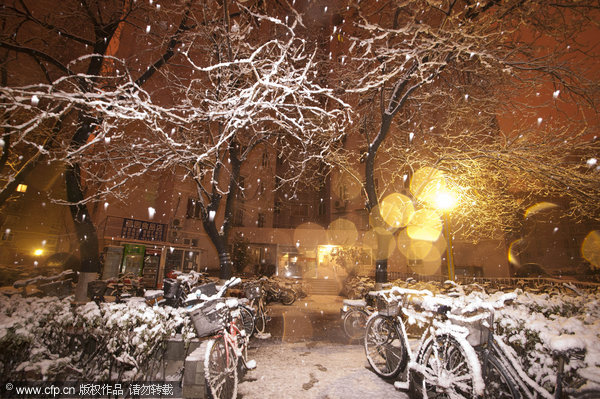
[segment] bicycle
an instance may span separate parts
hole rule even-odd
[[[402,371],[406,380],[396,382],[395,386],[400,389],[409,389],[412,397],[426,397],[473,398],[483,394],[484,388],[480,365],[473,347],[467,342],[466,337],[469,333],[467,328],[450,322],[448,318],[451,308],[446,302],[433,296],[432,292],[393,287],[389,290],[379,291],[374,293],[378,311],[372,314],[367,323],[364,341],[365,352],[370,365],[376,374],[383,378],[390,379],[398,377]],[[425,325],[416,352],[411,347],[405,325],[411,318]],[[409,306],[419,311],[410,311]]]
[[[347,337],[352,341],[356,341],[364,338],[367,322],[372,313],[375,311],[373,307],[368,305],[366,300],[362,299],[343,299],[343,305],[340,311],[342,322],[342,328]]]
[[[288,306],[294,303],[297,298],[296,293],[292,289],[286,288],[281,285],[276,281],[272,279],[264,281],[262,286],[266,303],[275,302],[279,302],[283,304]]]
[[[207,391],[207,395],[214,399],[235,399],[237,395],[238,376],[247,370],[255,369],[257,363],[253,360],[247,360],[248,337],[241,323],[240,307],[237,298],[221,298],[226,290],[240,282],[240,278],[232,278],[226,282],[216,294],[210,297],[201,294],[198,299],[188,299],[188,308],[198,336],[209,338],[203,343],[205,347],[204,368]]]
[[[585,378],[581,377],[571,385],[565,383],[565,364],[574,358],[583,358],[587,350],[575,337],[566,334],[551,342],[550,351],[557,365],[557,369],[554,392],[548,390],[529,377],[522,368],[512,349],[495,335],[493,322],[495,310],[504,305],[505,297],[491,306],[474,308],[474,312],[487,313],[488,322],[483,333],[485,338],[481,344],[475,347],[481,362],[482,373],[485,384],[485,398],[537,398],[552,399],[575,398],[589,399],[600,398],[600,381],[594,381],[595,386],[584,387]]]
[[[252,309],[254,325],[253,331],[260,333],[265,333],[266,329],[266,324],[269,319],[267,312],[265,301],[265,294],[261,282],[252,282],[246,284],[244,288],[244,295],[249,301],[249,308]]]

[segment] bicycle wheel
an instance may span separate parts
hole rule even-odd
[[[407,350],[404,338],[394,318],[380,315],[376,315],[369,320],[366,327],[364,340],[365,352],[369,363],[377,375],[383,378],[394,378],[406,367],[407,361]]]
[[[484,398],[495,399],[509,399],[507,398],[517,399],[521,398],[516,385],[512,378],[504,369],[499,360],[492,356],[488,356],[483,368],[485,388],[484,393]]]
[[[474,384],[473,367],[467,356],[466,351],[454,337],[448,334],[445,334],[429,338],[424,344],[423,348],[417,358],[417,362],[422,365],[423,379],[421,388],[424,397],[429,398],[463,398],[467,399],[476,397]]]
[[[286,289],[282,289],[280,296],[281,303],[285,305],[289,305],[293,304],[296,300],[296,295],[293,290]]]
[[[255,324],[255,330],[259,333],[264,333],[266,329],[266,318],[263,299],[261,298],[259,301],[256,313]]]
[[[223,337],[208,340],[205,358],[205,375],[208,397],[214,399],[236,399],[238,379],[237,372],[237,361],[234,353],[233,348],[226,348],[226,343]]]
[[[254,318],[255,318],[253,310],[245,306],[240,306],[239,308],[240,312],[241,320],[247,337],[249,337],[254,333],[255,323]]]
[[[356,309],[355,309],[345,314],[343,321],[343,328],[345,333],[349,339],[354,340],[362,339],[365,335],[365,331],[368,318],[368,314],[366,312]]]

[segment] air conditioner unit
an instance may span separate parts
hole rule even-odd
[[[173,231],[173,229],[170,233],[170,241],[174,243],[179,242],[179,241],[181,238],[181,233],[178,231]]]
[[[180,219],[176,218],[172,220],[171,224],[171,228],[176,229],[182,228],[181,227],[182,224]]]

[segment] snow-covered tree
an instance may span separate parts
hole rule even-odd
[[[596,161],[599,153],[597,105],[598,97],[598,4],[594,1],[530,1],[411,0],[382,2],[349,2],[338,9],[338,24],[333,27],[332,40],[339,42],[336,73],[339,78],[338,87],[354,97],[361,116],[355,125],[359,144],[353,149],[335,152],[331,162],[350,170],[351,161],[360,156],[365,165],[364,180],[359,175],[379,240],[376,258],[378,283],[386,280],[388,244],[394,232],[405,227],[405,223],[385,224],[378,209],[384,197],[393,191],[408,194],[420,207],[429,205],[422,195],[426,184],[417,189],[411,183],[413,175],[426,166],[436,187],[442,186],[460,196],[457,208],[452,212],[453,224],[465,237],[480,238],[516,226],[518,213],[527,203],[527,196],[562,197],[567,208],[564,213],[599,220],[597,201],[600,195],[600,174]]]
[[[70,207],[80,247],[80,255],[83,272],[95,273],[100,270],[97,234],[86,205],[90,195],[86,191],[80,164],[76,155],[80,154],[106,120],[122,120],[126,123],[145,112],[139,90],[173,55],[180,33],[191,27],[186,25],[189,10],[175,3],[169,4],[171,13],[157,3],[117,0],[105,2],[91,1],[67,1],[63,2],[14,0],[4,3],[0,11],[2,29],[0,38],[2,87],[0,97],[2,121],[2,189],[0,200],[4,201],[26,174],[33,170],[37,161],[67,160],[65,175],[67,202]],[[134,57],[124,60],[116,58],[124,33],[133,31],[141,46]]]
[[[122,186],[124,181],[137,171],[173,171],[194,181],[197,188],[201,222],[219,256],[222,279],[230,277],[231,269],[229,233],[232,225],[236,199],[244,196],[239,173],[257,146],[265,146],[286,163],[285,173],[278,177],[279,185],[293,189],[318,177],[315,173],[329,148],[339,144],[349,120],[349,107],[335,96],[332,90],[320,83],[316,72],[321,60],[315,45],[302,34],[309,28],[291,6],[247,5],[243,2],[226,1],[220,4],[209,1],[199,3],[192,16],[194,27],[181,36],[177,66],[160,70],[168,85],[169,107],[153,104],[153,116],[137,120],[145,126],[134,136],[119,133],[105,122],[105,128],[116,131],[107,134],[110,144],[100,143],[93,156],[85,155],[85,161],[109,166],[113,171],[124,171],[110,174],[112,181],[103,183],[111,187]]]

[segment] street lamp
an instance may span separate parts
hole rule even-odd
[[[434,199],[434,203],[437,209],[443,211],[446,236],[447,246],[447,254],[448,276],[449,280],[454,281],[455,277],[454,262],[453,257],[452,240],[449,214],[452,208],[456,206],[458,199],[454,193],[445,188],[443,188],[437,191]]]

